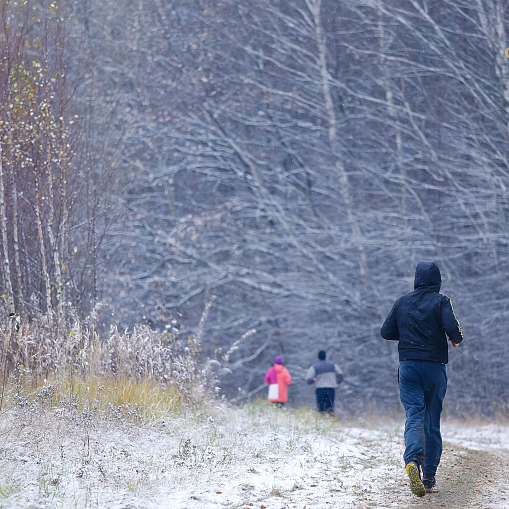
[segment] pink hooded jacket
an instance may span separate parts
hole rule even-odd
[[[279,397],[276,399],[269,399],[269,401],[274,402],[288,402],[288,392],[287,387],[291,382],[291,376],[287,369],[283,365],[279,364],[274,364],[274,366],[268,370],[265,379],[265,383],[269,385],[278,383]]]

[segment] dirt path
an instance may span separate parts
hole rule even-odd
[[[395,486],[386,490],[386,505],[379,500],[378,506],[409,508],[444,508],[459,509],[475,507],[482,509],[509,509],[509,488],[507,482],[507,476],[509,472],[509,451],[492,452],[484,451],[472,451],[449,444],[445,444],[442,460],[437,473],[437,493],[428,494],[421,499],[409,495],[408,486]]]
[[[249,495],[241,503],[231,506],[237,509],[374,509],[471,509],[509,509],[509,485],[505,482],[509,468],[509,450],[490,450],[474,451],[460,446],[445,442],[442,460],[437,473],[437,490],[421,498],[412,495],[402,460],[403,446],[402,437],[397,434],[390,437],[371,437],[360,437],[356,444],[361,455],[352,457],[349,464],[345,457],[345,464],[333,466],[333,459],[330,455],[322,464],[322,470],[317,466],[320,460],[316,456],[305,462],[307,474],[297,479],[293,488],[289,490],[275,490],[255,497],[248,488]],[[281,477],[280,468],[275,473],[275,478]]]

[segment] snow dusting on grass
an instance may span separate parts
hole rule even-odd
[[[411,505],[414,501],[407,488],[402,461],[403,444],[401,426],[384,425],[374,429],[347,426],[306,409],[285,411],[269,407],[265,402],[258,402],[239,409],[222,406],[204,412],[199,409],[178,414],[170,413],[163,419],[136,422],[114,415],[100,417],[66,408],[41,409],[29,414],[18,408],[2,413],[0,419],[1,459],[0,508],[90,508],[139,509],[144,508],[201,509],[226,507],[259,509],[349,507],[400,507],[402,496]],[[470,437],[466,428],[461,432],[447,428],[445,436],[467,441],[483,440],[484,434],[478,427]]]

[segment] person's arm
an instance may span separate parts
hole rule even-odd
[[[455,315],[453,308],[451,299],[444,295],[441,304],[441,319],[443,328],[447,335],[453,346],[453,347],[457,347],[463,340],[463,336],[461,326]]]
[[[308,370],[306,374],[305,379],[308,385],[312,385],[314,382],[316,378],[316,376],[314,366],[311,366]]]
[[[291,376],[288,370],[286,370],[286,385],[290,385],[292,380],[291,377]]]
[[[339,385],[344,379],[344,376],[341,370],[337,364],[334,365],[334,366],[336,377],[336,381]]]
[[[382,337],[387,340],[394,340],[399,341],[399,332],[397,322],[397,308],[398,302],[397,300],[381,328],[380,332]]]
[[[266,374],[265,376],[264,383],[268,385],[270,385],[270,380],[269,375],[270,369],[269,369]]]

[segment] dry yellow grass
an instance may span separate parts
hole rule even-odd
[[[137,327],[132,331],[120,332],[114,325],[107,335],[100,337],[97,331],[95,313],[83,322],[76,316],[71,317],[65,329],[57,327],[51,316],[42,315],[29,320],[18,316],[9,317],[0,312],[0,353],[0,410],[14,406],[57,405],[70,405],[77,410],[118,415],[140,419],[157,420],[170,413],[179,412],[187,405],[195,405],[206,399],[207,392],[205,376],[196,359],[197,350],[190,338],[180,338],[178,329],[172,327],[167,333],[155,331],[146,326]]]
[[[37,406],[41,408],[55,408],[71,406],[80,413],[94,414],[98,416],[108,416],[112,415],[130,420],[140,420],[147,422],[155,423],[165,418],[165,416],[179,414],[187,408],[191,402],[170,385],[164,385],[155,380],[147,379],[140,380],[124,378],[117,378],[112,376],[102,377],[91,376],[82,380],[72,380],[55,377],[39,382],[18,380],[18,383],[10,383],[5,386],[3,408],[7,409],[16,406],[28,407]],[[192,407],[196,407],[195,401]]]

